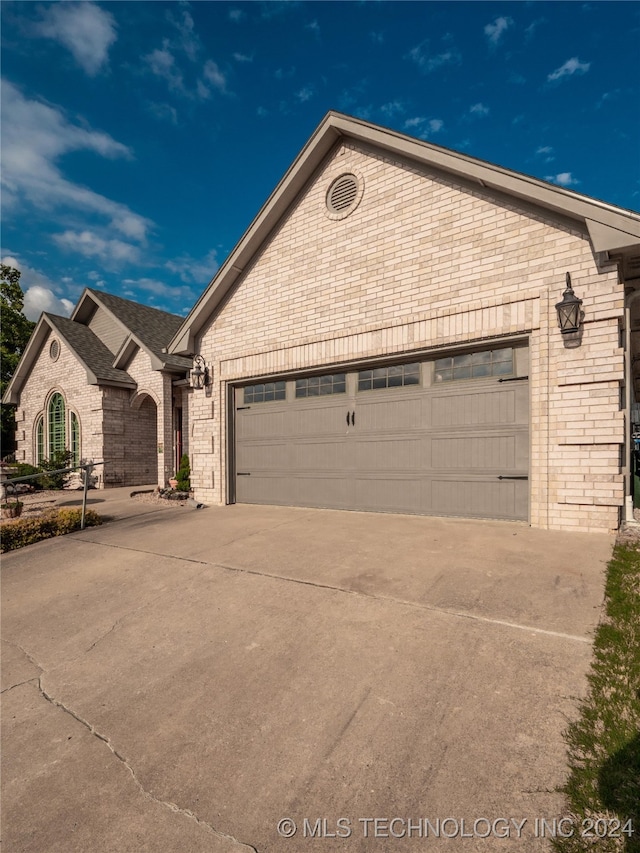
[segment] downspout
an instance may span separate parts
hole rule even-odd
[[[624,319],[625,323],[625,357],[626,361],[625,402],[625,434],[626,456],[625,487],[625,498],[623,518],[624,522],[634,521],[633,504],[633,451],[632,442],[631,409],[633,374],[633,358],[631,350],[631,307],[636,298],[640,297],[640,290],[636,290],[626,300]]]

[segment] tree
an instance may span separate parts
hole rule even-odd
[[[34,328],[35,324],[23,315],[24,295],[20,285],[20,271],[2,263],[0,285],[0,396],[3,394],[14,372]],[[2,404],[0,413],[1,423],[1,452],[3,457],[14,451],[14,442],[15,420],[12,406]]]

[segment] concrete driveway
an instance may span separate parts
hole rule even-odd
[[[549,850],[540,821],[562,817],[562,797],[553,791],[564,779],[565,755],[561,733],[585,689],[591,633],[600,615],[604,571],[614,541],[606,536],[539,531],[515,524],[251,506],[199,510],[156,510],[5,555],[2,570],[3,816],[5,853],[136,851],[302,853],[306,851]]]

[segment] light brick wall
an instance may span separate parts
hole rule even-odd
[[[173,471],[171,377],[151,368],[149,357],[142,351],[137,351],[126,370],[137,383],[137,390],[116,387],[88,385],[86,372],[74,355],[57,335],[50,333],[22,391],[16,411],[17,460],[36,464],[35,424],[53,391],[60,391],[64,396],[67,409],[73,409],[79,417],[81,432],[81,458],[91,461],[105,461],[106,465],[95,468],[99,486],[112,486],[154,484],[164,485]],[[55,363],[49,358],[49,346],[53,337],[60,341],[60,356]]]
[[[71,408],[78,415],[81,433],[81,457],[88,461],[103,461],[102,409],[102,393],[98,387],[88,385],[86,372],[66,345],[58,336],[50,332],[33,367],[16,409],[16,436],[17,440],[16,459],[31,464],[36,464],[35,422],[40,414],[46,415],[46,406],[53,391],[59,391],[64,397],[67,411]],[[54,338],[60,342],[60,356],[54,363],[49,356],[50,343]],[[101,483],[103,474],[103,467],[98,467],[95,472]]]
[[[343,147],[332,155],[248,270],[197,346],[213,369],[213,385],[205,392],[193,392],[190,402],[190,436],[194,483],[198,497],[217,504],[225,501],[226,384],[231,381],[362,358],[518,335],[528,337],[531,354],[531,522],[534,526],[601,530],[615,528],[623,493],[617,449],[624,439],[623,415],[618,406],[619,383],[623,380],[623,354],[618,345],[618,322],[623,314],[623,295],[615,267],[597,268],[587,235],[576,226],[481,188],[440,176],[430,176],[415,167],[353,147]],[[585,323],[581,347],[567,350],[557,327],[555,304],[561,298],[566,270],[571,272],[576,293],[584,301]],[[351,170],[364,179],[364,194],[357,211],[338,222],[326,216],[325,194],[332,179]]]

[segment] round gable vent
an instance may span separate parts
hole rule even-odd
[[[52,361],[56,362],[60,354],[60,345],[58,340],[55,339],[51,341],[49,350],[49,354]]]
[[[363,189],[362,182],[357,176],[352,173],[347,173],[341,175],[332,182],[329,187],[326,198],[326,202],[327,210],[331,218],[340,219],[350,214],[358,205],[362,196]]]

